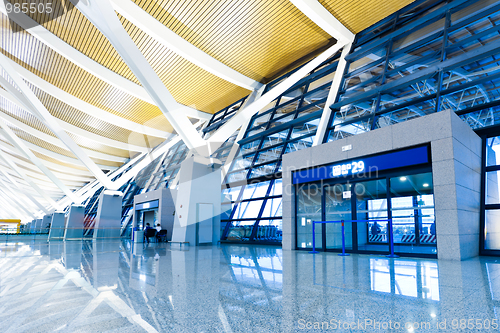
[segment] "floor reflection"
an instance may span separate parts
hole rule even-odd
[[[322,331],[335,328],[339,331],[391,331],[384,323],[400,323],[407,332],[417,323],[428,331],[443,331],[443,324],[449,330],[470,332],[477,328],[461,328],[461,319],[474,319],[474,324],[494,329],[500,307],[500,263],[492,257],[458,262],[417,259],[388,259],[384,257],[356,255],[341,257],[331,253],[312,254],[295,251],[283,251],[277,247],[232,245],[192,248],[166,244],[132,244],[128,242],[83,242],[8,243],[0,245],[0,325],[2,332],[105,332],[109,331],[132,332],[282,332]],[[371,323],[380,327],[339,326],[346,323]],[[405,323],[412,323],[412,327],[405,327]]]

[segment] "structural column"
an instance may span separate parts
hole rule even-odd
[[[72,205],[69,212],[64,235],[64,240],[80,240],[83,238],[84,220],[85,206],[81,205]]]
[[[57,212],[53,213],[52,218],[48,239],[51,240],[59,240],[64,238],[65,224],[65,216],[64,212]]]
[[[94,240],[110,238],[120,238],[121,224],[122,203],[123,193],[116,191],[112,191],[106,190],[101,193],[99,197],[99,201],[93,236]]]

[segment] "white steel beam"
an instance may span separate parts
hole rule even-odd
[[[242,125],[255,114],[272,101],[291,87],[315,68],[332,56],[345,45],[337,41],[338,42],[305,65],[286,79],[274,87],[259,98],[241,110],[222,126],[208,139],[211,149],[215,150],[218,144],[220,146],[224,142]]]
[[[83,177],[87,178],[85,182],[95,179],[89,171],[87,170],[78,169],[58,164],[44,160],[44,164],[55,173],[67,174],[71,176],[79,177]],[[12,146],[0,140],[0,149],[9,154],[14,159],[16,164],[25,168],[29,169],[33,169],[33,164],[25,161],[23,155]],[[113,170],[113,168],[110,169]]]
[[[38,40],[68,60],[107,83],[135,97],[151,104],[155,104],[143,87],[121,76],[113,71],[93,60],[66,43],[23,13],[16,13],[13,11],[7,16]],[[190,117],[205,120],[209,120],[212,115],[189,107],[186,107],[183,111]],[[0,2],[0,12],[7,15],[4,2]]]
[[[43,206],[31,195],[23,192],[21,188],[19,188],[19,191],[15,191],[7,182],[0,178],[0,182],[7,191],[11,194],[13,198],[20,199],[24,199],[19,195],[21,194],[25,195],[29,200],[29,201],[25,201],[23,202],[23,206],[24,208],[33,210],[36,208],[31,205],[29,206],[31,207],[26,207],[30,200],[33,204],[34,204],[41,210],[46,214],[48,213],[48,210]]]
[[[5,195],[0,195],[1,201],[0,203],[3,209],[8,213],[10,213],[13,218],[25,217],[25,215],[25,214],[21,213],[18,209],[14,207],[15,204],[10,200],[9,196],[4,193],[0,187],[0,194],[4,194]],[[31,215],[26,215],[27,216],[31,216],[32,218],[36,218],[34,216],[30,214]]]
[[[335,102],[342,80],[346,66],[346,62],[345,57],[349,54],[352,44],[350,43],[345,45],[338,63],[337,67],[327,99],[313,142],[313,146],[316,146],[322,144],[331,115],[332,111],[331,112],[330,106]]]
[[[9,63],[4,55],[0,53],[0,65],[22,93],[17,90],[4,79],[0,80],[0,84],[23,105],[25,109],[30,111],[52,131],[68,148],[106,188],[114,190],[113,184],[102,171],[85,153],[81,147],[77,145],[59,125],[55,119],[35,95]],[[72,198],[71,192],[67,193],[64,191],[66,195]]]
[[[18,206],[20,208],[30,215],[33,215],[33,211],[29,211],[34,209],[35,208],[30,205],[30,207],[27,206],[28,202],[25,202],[21,201],[22,197],[20,197],[20,192],[14,191],[4,180],[0,179],[0,182],[3,186],[4,191],[9,194],[12,199]],[[41,205],[37,202],[38,203],[38,208],[42,209],[42,207],[45,212],[47,210]],[[37,201],[32,197],[30,198],[34,200],[33,203]]]
[[[71,191],[44,165],[24,143],[23,141],[19,139],[5,123],[0,119],[0,127],[3,129],[0,132],[13,146],[21,152],[55,184],[64,193],[70,197],[74,196]]]
[[[120,14],[135,25],[163,45],[177,54],[201,68],[229,82],[249,90],[256,90],[260,88],[262,84],[240,73],[212,57],[189,42],[168,28],[146,12],[132,1],[128,0],[111,0],[113,8]]]
[[[147,152],[147,148],[115,140],[90,132],[59,119],[56,120],[62,128],[66,131],[73,134],[84,137],[86,140],[90,140],[103,145],[124,150],[136,152]],[[2,117],[16,126],[26,131],[31,132],[34,128],[16,119],[5,113],[0,112],[0,116]],[[10,103],[19,108],[24,109],[24,108],[11,94],[0,88],[0,96]],[[43,133],[43,136],[52,138],[58,141],[58,139],[37,130],[38,133]],[[45,141],[50,142],[49,140],[44,139]]]
[[[344,44],[353,42],[355,35],[348,29],[333,15],[322,5],[316,0],[290,0],[296,7],[322,29],[337,40]]]
[[[27,183],[30,186],[53,207],[57,209],[59,209],[60,208],[58,204],[49,196],[37,185],[35,184],[33,180],[26,175],[22,169],[22,168],[18,167],[4,152],[0,150],[0,160],[3,160],[10,168],[12,170]]]
[[[95,118],[126,129],[132,131],[147,135],[163,138],[167,138],[171,136],[171,133],[163,131],[150,127],[139,124],[94,106],[70,94],[42,79],[28,70],[8,58],[6,60],[23,79],[36,86],[55,98],[77,109],[82,112]]]
[[[21,192],[41,210],[45,213],[47,214],[49,213],[47,209],[36,200],[31,194],[24,192],[24,191],[20,184],[12,177],[6,172],[4,170],[0,170],[0,171],[6,178],[8,180]],[[8,187],[8,184],[4,182],[4,181],[0,179],[0,180],[4,186]]]
[[[79,1],[76,6],[108,39],[151,97],[189,149],[205,147],[204,141],[189,120],[183,111],[186,107],[176,102],[173,97],[167,89],[124,28],[111,5],[109,0]]]
[[[221,182],[223,183],[231,165],[239,149],[238,140],[239,142],[243,137],[250,124],[251,120],[250,118],[241,126],[237,136],[224,165],[221,167],[222,173]],[[264,90],[265,90],[265,86],[257,91],[254,91],[245,101],[241,108],[244,108],[255,100],[261,97]]]

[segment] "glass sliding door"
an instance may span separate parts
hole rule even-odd
[[[335,221],[335,223],[315,224],[316,249],[326,251],[331,250],[339,252],[342,248],[342,228],[341,221],[346,221],[344,225],[345,249],[352,252],[386,254],[390,252],[389,246],[391,237],[388,221],[392,219],[394,247],[395,253],[428,256],[436,256],[437,246],[432,173],[421,167],[413,172],[379,174],[376,179],[355,179],[351,182],[333,184],[309,183],[296,188],[296,211],[297,249],[312,249],[312,221]],[[487,218],[489,236],[488,245],[500,247],[500,242],[494,243],[493,238],[500,238],[500,228],[495,229],[496,225],[500,225],[500,213],[496,214],[491,213]]]
[[[391,205],[390,209],[393,221],[393,228],[395,248],[395,252],[407,253],[436,254],[436,233],[434,211],[434,202],[432,178],[432,173],[424,173],[390,178]]]
[[[314,183],[310,185],[297,188],[297,200],[296,204],[297,210],[296,218],[297,234],[297,248],[312,248],[312,221],[322,221],[322,198],[321,187],[316,186]],[[316,248],[322,248],[322,228],[320,224],[316,224],[315,228]]]
[[[369,222],[361,222],[357,223],[357,236],[358,250],[363,251],[379,251],[388,252],[388,233],[387,220],[388,216],[387,185],[387,181],[385,177],[384,179],[356,183],[355,188],[356,204],[357,220],[365,220]]]
[[[348,221],[352,220],[351,211],[351,184],[337,184],[335,185],[328,185],[324,187],[325,213],[325,221]],[[324,225],[325,235],[325,243],[326,249],[342,249],[342,230],[341,223],[328,223]],[[345,249],[353,249],[353,228],[355,231],[355,226],[350,222],[344,223],[345,227]]]

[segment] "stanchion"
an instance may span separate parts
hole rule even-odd
[[[340,256],[349,256],[349,254],[345,253],[345,237],[344,224],[344,220],[341,221],[342,238],[342,253],[338,254]]]
[[[388,219],[389,233],[389,238],[390,254],[388,255],[386,255],[386,257],[391,258],[399,258],[399,256],[394,254],[394,247],[393,232],[392,219]]]
[[[313,235],[312,235],[313,237],[312,242],[313,250],[308,253],[318,253],[320,252],[316,251],[315,246],[315,221],[312,221],[312,231]]]

